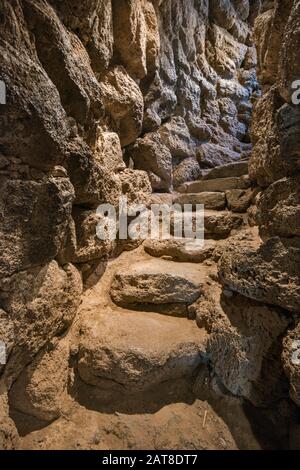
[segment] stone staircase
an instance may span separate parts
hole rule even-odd
[[[247,173],[247,162],[238,162],[208,171],[201,180],[185,184],[173,195],[154,195],[155,202],[166,201],[182,204],[205,204],[205,242],[203,247],[196,246],[192,240],[147,240],[133,251],[125,252],[118,258],[109,262],[104,274],[86,294],[81,308],[79,325],[76,337],[78,352],[78,374],[83,382],[103,390],[122,390],[131,393],[148,389],[170,380],[193,376],[201,364],[207,360],[205,351],[208,332],[198,327],[191,317],[192,306],[218,277],[217,262],[222,247],[229,237],[246,228],[247,219],[245,213],[254,195]]]

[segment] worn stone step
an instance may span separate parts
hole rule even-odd
[[[152,256],[157,257],[161,257],[166,256],[175,261],[182,262],[201,263],[212,256],[216,247],[216,242],[213,240],[205,240],[203,245],[199,245],[198,240],[191,239],[189,240],[181,240],[172,238],[168,240],[158,240],[148,239],[144,244],[145,251]]]
[[[95,307],[82,316],[81,333],[78,358],[78,371],[82,380],[86,383],[104,390],[120,390],[132,392],[145,390],[166,381],[192,376],[195,371],[205,358],[205,351],[206,333],[190,320],[159,315],[154,313],[125,311],[104,311]]]
[[[227,237],[231,234],[232,230],[236,230],[240,228],[244,225],[244,218],[242,214],[236,214],[226,210],[224,211],[204,210],[204,239],[215,239],[215,240],[228,238]],[[193,228],[194,232],[196,229],[196,212],[186,212],[186,217],[190,220],[192,217]],[[171,232],[174,236],[174,219],[172,216],[171,221]]]
[[[180,194],[174,197],[173,202],[181,205],[188,204],[192,204],[194,205],[199,204],[203,204],[206,209],[213,210],[220,210],[225,209],[226,205],[226,197],[224,192],[203,192],[199,193],[192,193]]]
[[[220,178],[208,180],[200,180],[192,182],[188,182],[179,187],[177,191],[181,193],[191,193],[214,192],[224,192],[228,190],[237,189],[245,189],[249,188],[251,184],[248,176],[243,176],[241,177],[236,177]]]
[[[221,178],[236,177],[240,177],[248,174],[248,162],[246,161],[241,161],[239,162],[234,162],[211,169],[206,172],[203,177],[204,180],[209,180]]]
[[[227,238],[231,234],[232,230],[236,230],[240,228],[244,225],[244,219],[242,215],[238,214],[233,214],[232,212],[226,211],[219,212],[217,211],[208,211],[210,210],[204,212],[204,228],[205,238],[211,238],[220,239]]]
[[[187,307],[197,300],[201,294],[206,280],[206,272],[199,267],[191,264],[177,264],[172,262],[159,259],[151,259],[148,261],[142,261],[134,264],[125,270],[116,272],[113,279],[110,290],[110,294],[114,303],[124,308],[144,310],[149,309],[172,315],[183,316],[187,316]]]

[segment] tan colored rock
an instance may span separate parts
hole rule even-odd
[[[175,204],[182,204],[180,205],[190,204],[194,205],[199,204],[203,204],[205,207],[205,209],[212,210],[221,210],[225,209],[226,203],[225,193],[221,192],[200,192],[198,193],[184,193],[174,197],[173,202]]]
[[[0,201],[1,213],[1,230],[0,244],[1,248],[0,263],[0,277],[8,276],[18,271],[43,264],[56,257],[62,245],[70,219],[74,194],[74,190],[68,178],[51,178],[47,181],[43,182],[12,180],[7,179],[0,181],[1,193]]]
[[[32,0],[28,0],[24,5],[25,17],[29,24],[32,32],[35,36],[35,43],[38,56],[46,72],[55,85],[60,95],[61,101],[68,116],[73,116],[79,125],[91,124],[90,118],[93,113],[100,115],[103,108],[101,97],[101,89],[90,65],[90,60],[86,50],[76,35],[68,31],[58,17],[55,10],[46,2],[41,2],[38,4]]]
[[[126,146],[135,141],[141,132],[142,128],[143,114],[144,110],[143,97],[139,88],[134,81],[129,75],[124,67],[116,66],[103,76],[100,84],[103,102],[106,110],[113,120],[115,130],[119,135],[122,147]]]
[[[125,169],[125,164],[123,160],[123,157],[120,140],[118,134],[111,132],[99,130],[98,137],[96,145],[94,157],[97,162],[110,172],[112,173],[120,171]]]
[[[241,228],[244,223],[243,216],[239,214],[234,214],[228,211],[204,210],[204,230],[203,234],[205,239],[212,239],[219,240],[227,238],[233,230],[237,230]],[[202,228],[201,225],[201,214],[197,213],[199,214],[185,212],[186,216],[192,221],[192,227],[194,232]],[[171,233],[174,233],[174,218],[171,213]],[[196,224],[196,219],[197,221],[197,227]]]
[[[208,143],[202,145],[199,151],[197,156],[199,163],[208,167],[212,168],[224,165],[240,159],[240,153],[231,150],[218,144]]]
[[[18,376],[24,367],[31,362],[36,355],[53,337],[62,333],[69,327],[74,318],[80,303],[82,291],[82,282],[80,274],[75,267],[70,264],[60,268],[56,262],[52,261],[47,265],[18,273],[8,278],[2,279],[0,283],[0,301],[3,308],[12,320],[14,329],[14,340],[9,359],[4,371],[4,377],[7,384],[11,384]]]
[[[63,340],[56,344],[52,341],[46,348],[37,355],[32,363],[23,371],[14,384],[9,394],[10,404],[13,408],[27,415],[33,416],[44,421],[52,421],[59,418],[63,405],[63,396],[66,391],[68,381],[69,349],[67,341]]]
[[[278,52],[282,49],[282,45],[289,41],[291,34],[286,34],[287,23],[292,9],[293,0],[283,0],[279,2],[275,2],[260,15],[256,20],[254,30],[254,39],[258,49],[258,76],[262,84],[269,86],[275,83],[281,70],[288,70],[287,64],[281,61],[282,55]],[[285,49],[284,55],[293,53],[290,47],[288,53]],[[295,45],[295,36],[293,40],[293,45]],[[295,31],[294,25],[292,30]]]
[[[137,169],[145,170],[148,174],[153,190],[163,190],[167,191],[171,189],[172,181],[172,156],[169,150],[161,141],[157,133],[149,133],[143,139],[138,139],[130,151],[130,156],[134,161],[136,170]]]
[[[151,185],[147,173],[143,171],[127,169],[120,173],[119,177],[121,182],[122,188],[122,194],[127,197],[128,204],[141,204],[148,205],[152,194]]]
[[[171,262],[153,259],[153,260],[141,263],[137,263],[125,271],[116,273],[112,283],[110,293],[113,300],[117,305],[125,306],[144,305],[149,304],[155,306],[167,304],[172,304],[187,305],[192,303],[201,295],[201,286],[204,281],[204,277],[197,270],[191,267],[182,265],[177,266]]]
[[[186,159],[185,159],[179,163],[173,171],[173,183],[174,189],[186,182],[197,180],[200,175],[201,170],[199,164],[195,158],[191,157]]]
[[[289,320],[274,309],[235,295],[229,302],[224,301],[226,314],[231,316],[232,326],[222,326],[218,324],[214,325],[212,332],[209,338],[207,347],[212,359],[212,367],[219,378],[228,390],[235,395],[246,398],[256,406],[266,406],[285,396],[285,380],[280,359],[281,343],[280,338],[288,326]]]
[[[252,3],[248,0],[233,0],[233,5],[235,9],[238,16],[243,20],[247,20],[250,14],[250,3]]]
[[[291,87],[291,85],[294,81],[299,80],[299,75],[297,71],[299,67],[299,60],[296,52],[299,42],[299,26],[298,22],[299,12],[299,6],[296,1],[289,0],[285,0],[277,5],[277,23],[281,25],[282,41],[281,47],[282,45],[281,53],[279,56],[279,77],[280,93],[287,102],[291,103],[292,94],[294,91]]]
[[[243,190],[235,189],[228,191],[226,191],[226,195],[227,205],[230,210],[234,212],[241,213],[243,213],[247,211],[255,197],[255,192],[253,189],[249,188],[248,190]]]
[[[259,200],[257,208],[256,221],[260,227],[260,233],[263,238],[268,238],[273,236],[288,237],[300,237],[300,180],[299,176],[289,178],[284,178],[270,185],[262,194]]]
[[[113,54],[113,33],[112,8],[110,0],[89,0],[80,3],[69,0],[61,2],[56,2],[65,24],[78,34],[82,42],[86,48],[91,59],[93,70],[98,73],[108,68]]]
[[[73,211],[73,217],[75,222],[76,232],[76,249],[72,259],[72,263],[86,263],[93,260],[98,260],[104,258],[108,258],[111,253],[113,252],[115,244],[113,240],[102,240],[97,237],[97,225],[101,223],[102,217],[95,212],[97,211],[90,211],[75,207]]]
[[[148,239],[144,244],[145,251],[152,256],[157,257],[169,256],[175,261],[200,263],[211,257],[216,246],[216,242],[207,239],[203,245],[199,247],[199,241],[195,240],[180,240],[176,239],[164,240],[154,240]]]
[[[182,193],[190,193],[213,192],[224,192],[228,190],[237,189],[245,189],[251,185],[247,177],[229,177],[227,178],[222,178],[207,180],[201,180],[193,182],[187,183],[178,188],[178,191]]]
[[[233,36],[224,29],[214,25],[213,26],[210,32],[210,37],[214,50],[214,54],[212,57],[208,57],[217,72],[225,78],[232,78],[238,67],[240,67],[245,57],[247,50],[247,46],[235,40]]]
[[[25,22],[24,13],[19,1],[12,5],[2,0],[1,7],[6,20],[1,30],[3,41],[0,48],[3,59],[1,63],[1,78],[10,88],[10,105],[5,107],[5,114],[1,114],[1,140],[2,150],[7,156],[18,157],[35,168],[44,169],[60,163],[64,160],[66,152],[66,145],[69,139],[70,127],[65,110],[62,105],[59,93],[54,84],[43,68],[30,41],[30,34]],[[13,125],[16,133],[10,132]],[[7,54],[8,49],[12,52]]]
[[[217,2],[213,2],[210,6],[212,15],[216,23],[222,27],[226,29],[231,29],[233,25],[236,20],[236,12],[233,6],[230,1],[226,0],[221,0]]]
[[[252,179],[257,181],[259,185],[265,187],[286,175],[287,169],[287,164],[281,159],[280,149],[279,130],[275,116],[276,110],[280,109],[281,103],[278,91],[276,87],[272,87],[258,102],[254,109],[252,132],[252,138],[254,146],[252,154],[249,163],[249,174]]]
[[[285,164],[289,166],[289,173],[292,174],[294,170],[300,168],[299,143],[300,115],[298,107],[291,105],[285,104],[277,111],[277,122],[279,130],[280,140],[280,150],[281,158]]]
[[[70,176],[70,178],[75,190],[75,204],[78,205],[98,206],[99,204],[107,202],[117,206],[121,195],[121,183],[117,175],[109,171],[94,158],[90,152],[84,152],[83,154],[71,153],[68,160],[68,169]]]
[[[116,50],[120,57],[122,65],[124,65],[130,74],[140,79],[144,78],[147,73],[146,42],[146,24],[141,0],[113,0],[113,19],[115,44]]]
[[[8,402],[7,391],[2,381],[0,383],[0,414],[1,418],[0,423],[0,451],[7,450],[17,450],[19,446],[19,438],[17,430],[12,420],[9,416],[9,409]]]
[[[204,218],[204,232],[205,238],[221,239],[229,236],[232,230],[239,229],[243,224],[243,219],[240,215],[234,214],[227,212],[223,212],[205,211]]]
[[[286,386],[280,357],[281,353],[281,338],[291,321],[284,312],[279,310],[248,299],[240,295],[224,290],[216,283],[206,289],[198,301],[189,308],[191,314],[195,315],[197,323],[200,328],[205,328],[209,335],[206,348],[209,353],[213,372],[227,389],[234,395],[245,398],[257,406],[267,406],[285,396]]]
[[[204,175],[203,179],[208,179],[208,180],[220,178],[236,177],[240,177],[248,174],[248,162],[246,161],[239,161],[241,162],[237,162],[229,163],[225,165],[215,167],[210,170]]]
[[[84,382],[102,389],[119,389],[132,392],[156,386],[165,381],[191,375],[200,364],[204,353],[204,342],[205,336],[202,331],[198,329],[194,323],[186,319],[173,318],[149,313],[142,314],[133,312],[102,312],[100,306],[86,317],[81,325],[82,333],[79,345],[79,357],[78,368],[80,376]]]
[[[157,18],[154,5],[150,1],[146,0],[142,2],[142,5],[146,28],[146,58],[147,74],[153,74],[159,65],[160,43],[160,39],[158,23],[158,18]]]
[[[276,305],[293,312],[298,312],[300,304],[300,274],[299,270],[300,264],[300,252],[299,248],[291,246],[278,238],[272,238],[266,242],[256,251],[251,250],[232,245],[228,249],[223,255],[220,261],[219,274],[223,284],[234,291],[253,299],[273,305]]]

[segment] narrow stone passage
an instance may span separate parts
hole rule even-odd
[[[299,0],[71,0],[0,0],[0,449],[162,449],[300,449],[300,233],[299,86],[300,4]],[[154,203],[176,208],[169,221],[171,237],[132,236],[142,215],[154,232],[157,227],[151,213]],[[191,237],[198,227],[203,205],[204,243]],[[186,204],[184,238],[178,237],[178,218]],[[122,219],[124,203],[138,209]],[[159,230],[164,231],[164,216],[160,213]]]
[[[247,181],[247,162],[218,167],[218,172],[208,171],[199,185],[211,182],[212,186],[199,193],[184,193],[185,199],[177,193],[172,198],[186,204],[204,200],[218,201],[222,197],[223,204],[205,212],[205,245],[193,256],[188,248],[191,242],[176,240],[147,240],[135,250],[126,252],[108,264],[103,275],[94,273],[86,283],[93,285],[85,291],[77,320],[63,341],[72,351],[73,374],[69,397],[65,392],[65,383],[56,379],[51,392],[47,386],[47,403],[44,403],[44,391],[40,384],[46,383],[48,374],[62,359],[55,353],[48,352],[47,360],[38,361],[34,368],[34,375],[28,374],[20,378],[12,388],[11,399],[16,409],[37,418],[36,422],[16,413],[16,420],[27,435],[23,443],[24,448],[74,448],[116,448],[168,446],[209,449],[262,448],[274,445],[272,439],[266,444],[257,437],[249,422],[242,401],[227,393],[216,377],[219,367],[234,367],[234,363],[228,364],[229,357],[220,358],[218,349],[214,345],[214,335],[209,324],[214,318],[204,320],[205,310],[211,307],[210,297],[218,304],[222,289],[218,281],[217,263],[228,243],[251,243],[256,246],[261,243],[256,229],[248,226],[245,212],[256,194]],[[34,432],[34,426],[48,415],[48,419],[62,417],[41,431]],[[247,381],[243,371],[234,371],[234,381]],[[75,431],[77,420],[84,423],[84,437]],[[177,425],[187,426],[187,434],[177,435]],[[59,349],[59,354],[68,354],[68,347]],[[21,393],[24,388],[29,392],[28,399]],[[67,436],[58,443],[57,434]],[[204,429],[203,422],[205,413],[208,417]],[[141,430],[147,422],[147,433]],[[268,421],[266,416],[264,426],[267,431]],[[239,417],[233,420],[232,413]],[[231,183],[234,179],[234,190]]]

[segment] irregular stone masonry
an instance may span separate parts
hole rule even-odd
[[[0,95],[5,86],[5,99],[0,99],[0,341],[4,340],[8,360],[0,366],[0,448],[96,448],[133,447],[167,448],[281,448],[300,446],[293,402],[299,406],[300,370],[295,357],[299,326],[299,115],[292,101],[292,82],[298,79],[299,2],[295,0],[81,0],[0,0]],[[105,202],[117,206],[122,195],[131,203],[205,204],[205,245],[196,249],[190,240],[101,242],[96,236],[96,207]],[[255,434],[257,414],[261,423],[274,422],[278,430],[278,442],[267,426],[263,445]],[[246,416],[239,399],[264,409]],[[37,428],[33,418],[42,424],[37,431],[19,438],[25,429]],[[121,418],[117,410],[126,409]]]

